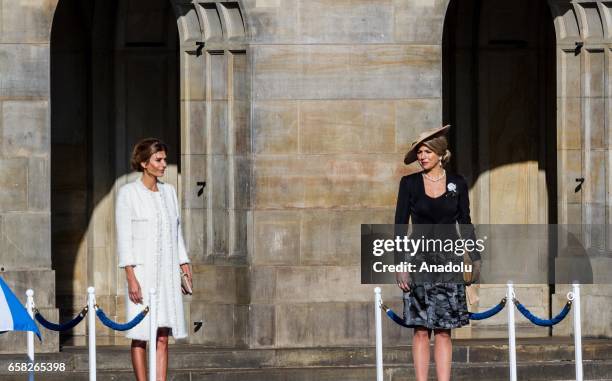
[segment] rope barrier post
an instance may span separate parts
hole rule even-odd
[[[94,287],[90,287],[87,289],[88,295],[88,341],[89,363],[89,381],[96,381],[96,344],[95,321],[96,316],[95,311],[95,306],[96,302],[95,297],[95,291]]]
[[[34,354],[34,331],[27,331],[27,353],[29,361],[33,364],[35,359]],[[26,305],[27,311],[30,317],[34,319],[34,314],[33,310],[34,306],[34,292],[31,288],[26,291]],[[28,379],[30,381],[34,381],[34,373],[33,369],[29,372]]]
[[[155,288],[151,288],[149,292],[149,314],[150,330],[149,334],[150,338],[149,343],[149,381],[156,381],[156,349],[157,329],[156,292]]]
[[[374,308],[375,312],[376,348],[376,367],[377,381],[383,381],[383,362],[382,339],[382,316],[381,307],[382,303],[381,288],[377,286],[374,291],[375,295],[375,304]]]
[[[509,345],[509,359],[510,377],[510,381],[517,381],[516,356],[516,346],[515,325],[514,306],[512,305],[507,308],[508,312],[508,323]],[[507,299],[512,302],[514,302],[515,295],[514,290],[513,283],[508,281],[507,286]]]
[[[574,282],[573,287],[573,303],[574,317],[573,322],[574,326],[573,328],[574,334],[575,354],[576,381],[583,381],[582,353],[581,334],[581,325],[580,302],[580,285]]]

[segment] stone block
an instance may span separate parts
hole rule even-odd
[[[208,148],[211,154],[228,154],[228,105],[227,101],[212,101],[208,103],[210,106],[210,125],[208,125],[210,142]]]
[[[263,101],[261,102],[253,102],[253,127],[254,143],[253,152],[257,154],[284,154],[297,153],[298,149],[298,102],[292,101]]]
[[[211,100],[228,100],[228,95],[227,81],[228,75],[227,71],[228,67],[227,58],[225,54],[221,53],[209,53],[207,58],[210,72],[211,72],[210,77],[211,81],[210,88]]]
[[[398,100],[395,105],[396,109],[396,148],[398,153],[405,154],[409,149],[416,136],[421,132],[430,129],[438,127],[442,125],[442,100],[437,97],[432,99],[416,99]]]
[[[229,226],[229,212],[225,209],[213,209],[209,211],[209,216],[207,219],[207,226],[209,220],[212,225],[212,241],[210,246],[212,249],[212,253],[206,253],[224,257],[228,254],[229,232],[228,230]]]
[[[591,149],[602,149],[607,148],[607,144],[605,134],[605,118],[606,110],[605,106],[606,100],[603,98],[583,98],[584,131],[585,136],[585,140],[589,142]]]
[[[27,172],[28,160],[24,158],[14,158],[10,159],[0,159],[0,212],[26,210],[28,198]]]
[[[270,99],[387,99],[433,97],[441,97],[441,78],[439,74],[441,62],[441,48],[437,46],[367,45],[294,45],[290,46],[257,46],[253,51],[254,100]]]
[[[300,101],[299,136],[300,152],[315,154],[342,153],[384,153],[395,152],[395,102],[375,101]]]
[[[232,146],[229,147],[231,153],[239,155],[245,155],[251,153],[251,135],[249,119],[250,115],[250,104],[248,101],[234,100],[231,105],[232,135]]]
[[[557,96],[563,98],[568,97],[575,98],[581,96],[581,56],[575,54],[574,50],[569,51],[561,50],[557,55]]]
[[[181,219],[183,234],[188,254],[192,263],[202,263],[204,260],[207,236],[206,225],[206,218],[207,214],[204,209],[183,209]]]
[[[558,112],[557,129],[557,148],[562,149],[582,149],[582,121],[581,100],[578,98],[557,98],[557,108]]]
[[[211,206],[214,208],[220,208],[224,209],[229,207],[228,200],[228,163],[229,157],[225,155],[208,155],[205,159],[211,161],[211,173],[207,175],[207,187],[209,190],[209,195],[211,198]]]
[[[21,302],[25,305],[26,296],[25,294],[27,289],[32,289],[34,292],[34,298],[36,305],[40,308],[51,309],[55,307],[56,294],[55,285],[56,273],[52,270],[35,269],[29,270],[21,270],[15,271],[7,270],[3,262],[4,271],[0,272],[3,279]],[[33,265],[33,268],[39,266]]]
[[[202,209],[207,205],[209,193],[205,188],[201,195],[198,195],[202,187],[196,183],[202,182],[207,180],[207,160],[211,157],[204,155],[188,154],[186,155],[181,155],[181,159],[182,197],[182,207],[189,209]],[[207,181],[207,187],[211,185]]]
[[[583,177],[583,159],[582,161],[583,152],[578,149],[573,149],[569,150],[558,150],[564,170],[562,176],[559,180],[561,194],[560,195],[570,203],[581,202],[586,186],[584,183],[581,192],[575,192],[576,183],[575,179]],[[570,220],[563,223],[577,223]]]
[[[323,209],[324,210],[310,210],[302,212],[302,217],[300,239],[300,264],[305,265],[360,265],[360,224],[367,223],[380,224],[393,222],[393,210],[359,210],[355,211],[349,210],[336,211]]]
[[[271,157],[257,156],[254,163],[254,175],[253,199],[257,208],[301,207],[316,208],[329,208],[346,206],[351,208],[374,207],[388,207],[396,204],[398,178],[404,169],[401,158],[394,154],[373,156],[364,154],[362,155],[327,155],[277,156]]]
[[[3,266],[7,269],[49,268],[51,266],[50,249],[51,236],[50,235],[50,218],[48,213],[11,213],[2,216],[2,234],[0,242],[3,261]]]
[[[201,56],[197,56],[194,52],[183,52],[181,55],[181,64],[182,70],[180,70],[181,79],[181,101],[205,101],[207,98],[206,93],[207,81],[205,61]]]
[[[250,208],[251,204],[251,158],[247,156],[233,156],[234,175],[233,184],[233,199],[232,208],[239,210],[245,210]]]
[[[252,347],[269,347],[274,346],[276,337],[275,306],[267,304],[251,304],[249,307],[249,345]]]
[[[256,211],[254,217],[254,227],[256,239],[255,243],[254,252],[251,260],[254,265],[283,265],[294,264],[298,262],[299,258],[300,226],[300,217],[298,213],[291,211]]]
[[[373,321],[374,316],[368,303],[312,303],[308,304],[286,304],[276,306],[276,346],[281,347],[341,346],[346,345],[369,345],[372,341]]]
[[[585,50],[585,70],[583,74],[584,88],[583,96],[587,97],[604,97],[605,79],[605,50]]]
[[[4,155],[11,157],[29,157],[34,156],[49,155],[50,144],[48,116],[49,112],[48,107],[48,102],[44,101],[6,101],[2,103],[2,146]]]
[[[606,160],[607,152],[598,150],[589,150],[584,153],[585,157],[584,174],[588,176],[588,182],[585,178],[585,182],[583,185],[583,190],[584,194],[583,198],[583,202],[605,204],[608,199],[609,201],[606,191],[606,183],[607,179],[606,174]]]
[[[298,24],[299,30],[298,34],[300,42],[309,43],[370,43],[393,42],[393,0],[384,0],[373,2],[365,0],[340,1],[336,0],[300,0],[298,6]]]
[[[294,266],[286,267],[277,273],[275,300],[279,302],[299,303],[322,302],[328,302],[335,301],[339,302],[368,301],[372,298],[370,285],[360,285],[360,266],[345,266]]]
[[[393,0],[395,21],[394,19],[395,42],[401,42],[431,44],[441,44],[444,24],[444,19],[449,0],[435,0],[431,1],[415,0]]]
[[[39,0],[32,2],[26,2],[5,0],[0,3],[0,43],[48,43],[50,40],[50,35],[51,27],[57,0]]]
[[[244,290],[238,290],[239,277],[245,276],[233,266],[209,265],[193,265],[193,276],[195,294],[193,296],[193,302],[197,302],[204,301],[210,303],[214,303],[233,304],[246,302],[243,293]]]
[[[294,42],[298,34],[298,0],[246,0],[241,3],[244,10],[245,20],[253,43],[271,43]]]
[[[34,97],[47,98],[49,93],[49,71],[49,45],[19,44],[0,44],[0,64],[3,74],[0,80],[0,97]]]
[[[277,267],[273,266],[250,266],[250,283],[249,285],[250,299],[252,303],[269,303],[275,301],[276,289],[276,281]]]
[[[191,321],[203,321],[203,326],[197,333],[190,333],[189,340],[189,344],[199,344],[230,347],[234,345],[234,312],[235,306],[228,304],[211,304],[207,302],[192,302],[190,307],[191,311]]]
[[[247,255],[247,211],[235,209],[229,211],[230,231],[230,256],[236,258],[242,258],[246,259]]]
[[[50,191],[51,180],[49,177],[49,159],[43,158],[33,158],[35,157],[29,159],[28,166],[28,210],[35,211],[47,211],[51,208]]]
[[[206,127],[205,123],[206,119],[206,103],[202,101],[185,101],[181,101],[181,121],[182,125],[181,130],[181,146],[184,154],[207,154],[207,142]]]

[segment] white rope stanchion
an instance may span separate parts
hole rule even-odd
[[[96,338],[95,327],[96,319],[95,306],[96,302],[95,297],[95,291],[94,287],[90,287],[87,289],[88,295],[88,340],[89,362],[89,381],[96,381]]]
[[[150,330],[149,334],[150,338],[149,343],[149,381],[156,381],[156,343],[157,337],[156,298],[156,290],[152,287],[149,292],[149,314]]]
[[[383,361],[382,338],[382,314],[381,310],[382,302],[381,291],[380,287],[376,287],[374,291],[375,295],[375,303],[374,307],[375,313],[375,323],[376,345],[376,367],[377,381],[383,381]]]
[[[34,364],[35,357],[34,356],[34,331],[27,331],[27,353],[30,363]],[[27,311],[29,315],[33,320],[34,314],[33,310],[34,306],[34,298],[33,300],[34,292],[31,288],[26,291],[26,305]],[[29,373],[28,378],[29,381],[34,381],[34,376],[33,365],[32,369]]]
[[[507,282],[507,299],[512,304],[507,307],[508,315],[508,324],[509,346],[509,359],[510,381],[517,381],[516,356],[516,344],[515,327],[514,302],[515,294],[512,282]]]
[[[581,340],[581,333],[580,290],[580,284],[574,283],[572,292],[573,296],[572,301],[574,313],[573,326],[574,335],[575,355],[576,381],[583,381],[582,347]]]

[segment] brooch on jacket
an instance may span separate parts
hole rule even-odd
[[[454,183],[451,182],[447,184],[447,188],[446,197],[451,197],[453,198],[457,196],[457,187],[455,183]]]

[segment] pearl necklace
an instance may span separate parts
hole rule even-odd
[[[443,172],[440,176],[439,176],[436,178],[434,178],[425,173],[423,173],[423,176],[429,180],[433,182],[436,182],[440,180],[446,176],[446,173],[444,169]]]

